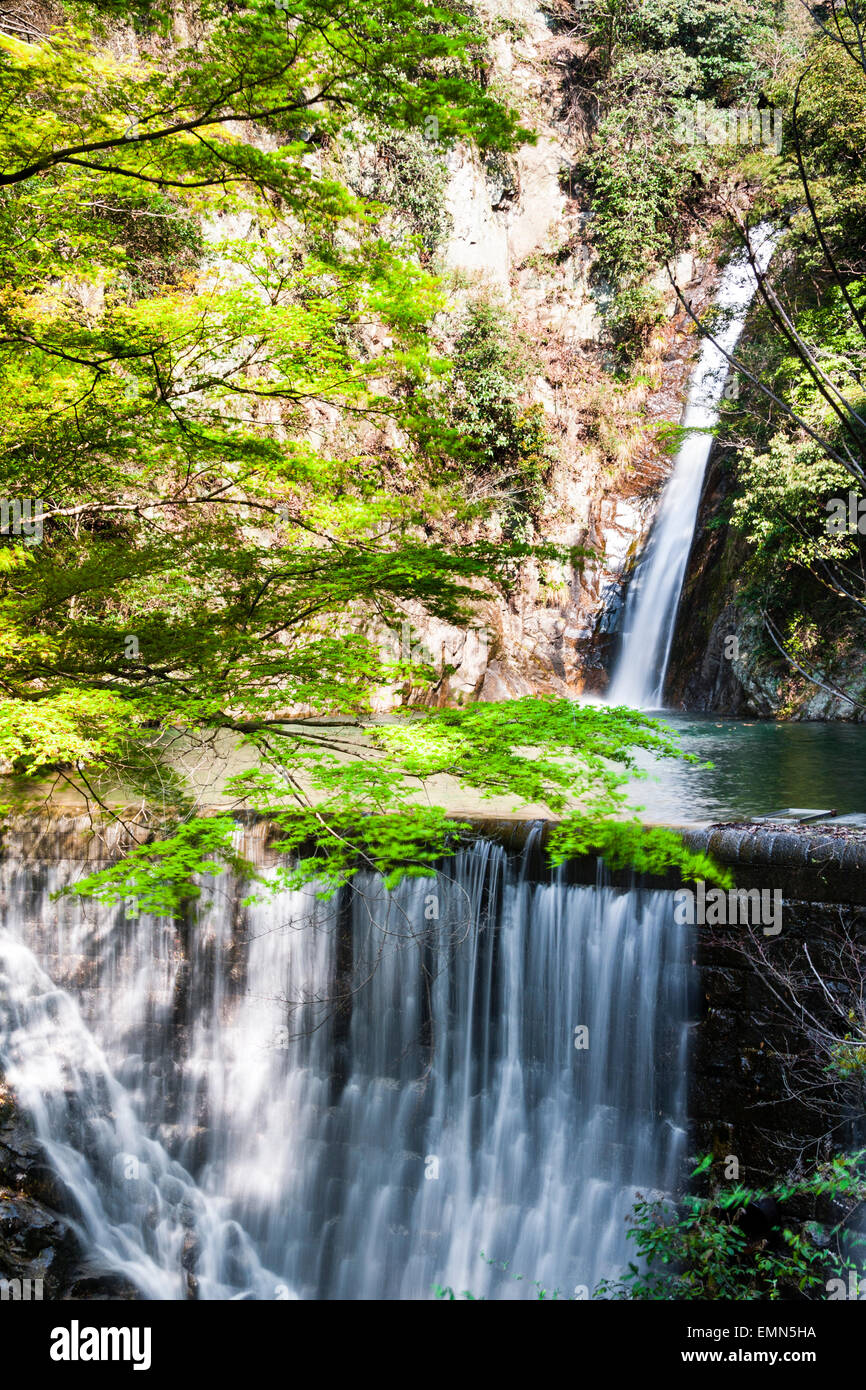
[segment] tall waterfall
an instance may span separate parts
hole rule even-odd
[[[189,927],[49,897],[72,871],[68,863],[32,872],[4,865],[4,914],[0,936],[0,1065],[70,1193],[81,1241],[105,1267],[122,1270],[149,1298],[429,1299],[436,1284],[493,1298],[533,1297],[535,1281],[568,1297],[623,1269],[631,1253],[625,1220],[637,1191],[672,1190],[684,1152],[689,930],[674,923],[669,894],[567,884],[560,875],[531,879],[532,844],[521,858],[486,840],[464,851],[435,878],[411,880],[389,895],[372,875],[326,904],[296,892],[243,908],[238,884],[212,884],[204,913]]]
[[[682,428],[688,432],[678,451],[645,549],[629,586],[624,613],[622,642],[605,701],[628,705],[641,709],[661,709],[677,613],[695,527],[706,465],[713,441],[712,429],[718,422],[728,369],[727,359],[713,341],[705,340],[690,382]],[[715,303],[723,318],[714,336],[721,348],[732,354],[741,334],[758,283],[744,251],[734,256],[723,272]],[[768,265],[777,238],[769,224],[762,224],[751,237],[755,262],[762,273]]]

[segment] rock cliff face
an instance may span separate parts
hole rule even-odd
[[[430,631],[429,651],[453,650],[433,698],[442,703],[548,692],[568,695],[604,691],[612,662],[626,583],[652,522],[668,463],[653,427],[679,421],[696,342],[663,275],[655,286],[667,294],[667,320],[650,345],[633,384],[615,383],[607,370],[602,286],[596,281],[587,199],[573,171],[587,140],[587,120],[568,77],[578,46],[550,15],[526,0],[486,0],[487,28],[494,33],[492,82],[502,84],[539,137],[501,168],[488,168],[472,151],[457,151],[450,160],[447,202],[451,231],[443,252],[447,268],[467,285],[493,291],[512,307],[541,364],[529,399],[543,408],[557,448],[539,532],[542,540],[585,547],[591,554],[579,571],[558,570],[551,576],[526,563],[507,599],[485,607],[481,645],[454,631]],[[673,708],[747,716],[854,720],[866,718],[866,657],[847,647],[835,670],[817,671],[821,685],[792,669],[775,649],[759,618],[742,601],[745,542],[719,523],[719,508],[730,485],[730,459],[722,446],[712,458],[678,617],[666,695]],[[712,294],[716,268],[693,251],[679,257],[676,278],[698,313]]]
[[[449,151],[442,172],[424,139],[395,141],[383,163],[375,141],[308,153],[311,166],[332,158],[334,174],[361,194],[391,203],[395,185],[412,185],[413,207],[426,230],[436,227],[436,250],[429,267],[439,273],[448,301],[442,347],[449,352],[462,307],[472,298],[489,296],[507,308],[533,360],[521,405],[540,407],[554,448],[543,501],[536,515],[533,539],[589,551],[580,569],[524,563],[508,594],[482,608],[478,633],[451,628],[410,611],[411,643],[421,643],[442,675],[428,700],[442,704],[543,693],[573,694],[604,689],[623,583],[648,528],[668,462],[657,426],[679,420],[696,340],[663,271],[653,285],[665,297],[667,315],[628,382],[611,375],[603,313],[607,290],[595,274],[588,198],[575,169],[589,139],[588,99],[575,82],[575,61],[583,53],[569,26],[531,0],[477,0],[476,7],[489,39],[485,61],[487,87],[514,107],[538,138],[511,155],[486,158],[466,145]],[[676,277],[698,311],[711,293],[715,270],[697,244],[678,258]],[[218,246],[227,239],[251,236],[249,214],[225,211],[207,219],[201,229],[214,266],[224,266]],[[335,404],[310,405],[307,436],[314,447],[342,440],[347,426]],[[119,56],[136,51],[148,42],[118,19],[110,43]],[[388,344],[383,330],[371,323],[363,329],[363,347],[374,355]],[[414,696],[401,688],[382,690],[378,708],[386,710]],[[245,135],[264,149],[274,148],[274,133],[249,127]],[[175,19],[177,34],[195,21],[192,13]],[[263,418],[279,419],[279,405],[262,406]],[[101,297],[101,286],[82,284],[81,294]],[[284,232],[288,244],[295,232],[287,222]]]
[[[656,426],[679,421],[695,341],[665,278],[656,287],[667,294],[667,322],[658,330],[632,383],[616,383],[607,369],[602,313],[604,287],[595,283],[586,198],[572,170],[586,143],[586,122],[569,77],[576,42],[530,0],[486,0],[486,28],[493,34],[491,84],[502,84],[539,140],[500,165],[486,166],[476,153],[463,148],[450,155],[446,202],[450,232],[440,255],[456,285],[496,296],[512,310],[540,365],[526,404],[541,405],[556,448],[537,538],[592,552],[579,572],[555,567],[552,575],[526,563],[507,599],[486,605],[482,643],[418,617],[419,636],[435,662],[444,648],[450,655],[439,663],[444,675],[432,698],[440,702],[497,699],[537,692],[569,694],[603,689],[623,583],[650,524],[667,465]],[[714,266],[690,252],[678,258],[677,279],[698,309],[706,302],[714,279]],[[386,691],[382,708],[394,701]]]
[[[747,606],[742,595],[746,544],[737,533],[718,523],[722,506],[731,486],[731,450],[722,445],[714,450],[709,466],[677,619],[666,693],[668,704],[675,709],[800,720],[863,720],[866,716],[866,678],[862,653],[842,652],[838,670],[815,672],[823,687],[787,665],[776,650],[753,606]],[[842,689],[858,703],[845,698]]]

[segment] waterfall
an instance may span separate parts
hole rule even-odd
[[[632,1252],[625,1219],[638,1192],[673,1190],[684,1154],[690,955],[688,929],[674,924],[669,893],[570,885],[560,873],[533,878],[537,844],[518,857],[486,840],[463,851],[434,878],[408,880],[390,895],[372,874],[328,902],[291,892],[242,908],[240,884],[212,882],[200,920],[185,927],[49,896],[74,870],[61,862],[35,872],[5,864],[3,925],[0,931],[0,1065],[68,1190],[81,1242],[107,1268],[120,1270],[150,1298],[424,1299],[437,1284],[491,1298],[534,1297],[534,1282],[571,1297],[622,1271]]]
[[[623,618],[623,634],[619,654],[605,699],[607,703],[628,705],[641,709],[660,709],[663,704],[663,694],[680,597],[693,538],[706,465],[713,442],[712,428],[717,424],[729,366],[723,350],[732,353],[740,337],[758,283],[744,251],[734,256],[722,273],[715,303],[722,317],[714,336],[720,346],[706,339],[690,381],[682,427],[687,433],[676,455],[671,475],[666,483],[648,541],[629,586]],[[777,237],[770,225],[765,223],[752,236],[753,255],[761,273],[768,266]]]

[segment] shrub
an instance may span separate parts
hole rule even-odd
[[[478,299],[467,307],[464,324],[454,346],[454,398],[450,408],[450,423],[461,431],[467,443],[471,467],[489,474],[496,485],[508,489],[510,496],[505,508],[505,531],[509,538],[522,539],[529,528],[531,515],[544,501],[544,480],[554,453],[542,405],[521,405],[527,372],[526,344],[519,341],[507,309],[491,300]]]

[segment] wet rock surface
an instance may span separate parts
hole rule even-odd
[[[69,1216],[65,1214],[66,1198],[29,1123],[21,1113],[10,1088],[0,1078],[0,1280],[7,1281],[9,1297],[53,1299],[135,1299],[141,1295],[126,1278],[85,1257]]]
[[[862,658],[849,651],[842,669],[829,674],[820,666],[814,673],[825,685],[815,683],[793,669],[775,649],[759,618],[742,603],[743,576],[749,553],[748,542],[732,528],[719,524],[734,481],[735,452],[730,446],[718,443],[711,454],[675,627],[665,692],[667,704],[675,710],[800,720],[863,721],[865,704]]]
[[[54,1298],[63,1297],[69,1289],[72,1271],[78,1256],[77,1243],[67,1223],[57,1214],[52,1212],[41,1203],[5,1188],[0,1188],[0,1278],[7,1280],[27,1280],[32,1285],[42,1280],[43,1297]]]

